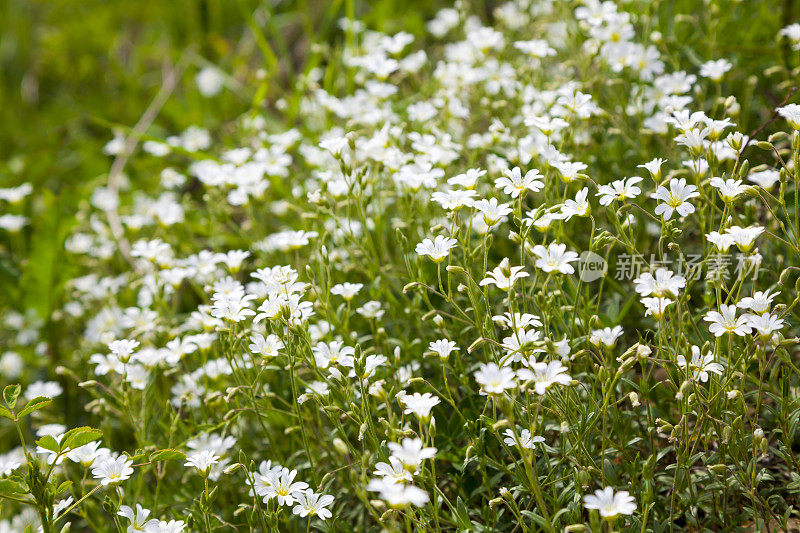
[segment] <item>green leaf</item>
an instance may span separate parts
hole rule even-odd
[[[58,443],[51,435],[47,435],[36,441],[37,446],[39,446],[45,449],[56,453],[60,451],[60,448]]]
[[[52,399],[47,397],[42,396],[33,399],[28,402],[22,410],[18,413],[17,417],[21,418],[30,414],[37,410],[43,408],[52,403]]]
[[[67,449],[72,450],[99,439],[102,437],[102,432],[96,429],[86,426],[72,429],[65,434],[61,442],[61,449],[63,450]]]
[[[69,489],[72,484],[72,481],[68,480],[63,482],[56,488],[55,494],[56,496],[63,493],[64,492]]]
[[[16,404],[18,398],[21,392],[21,388],[19,384],[13,384],[5,387],[3,391],[3,397],[5,401],[9,408],[13,410]]]
[[[24,484],[14,480],[6,478],[0,480],[0,495],[11,494],[18,494],[23,493],[23,494],[28,492],[27,488]]]
[[[138,462],[144,460],[146,453],[143,449],[138,449],[133,452],[134,453],[125,452],[125,454],[128,458],[134,462]]]
[[[11,411],[4,407],[0,406],[0,416],[12,420],[16,419],[15,418]]]
[[[150,462],[166,461],[175,460],[182,460],[186,459],[186,454],[178,450],[172,449],[164,449],[152,453],[149,458]]]
[[[471,523],[469,515],[469,511],[463,499],[460,496],[457,498],[456,509],[454,516],[456,519],[459,530],[464,531],[469,531],[471,528]]]
[[[59,295],[58,279],[63,273],[62,266],[65,262],[60,260],[64,250],[64,232],[61,219],[62,210],[58,206],[61,199],[58,195],[49,190],[42,188],[38,199],[43,203],[43,211],[41,216],[37,218],[31,239],[32,247],[20,283],[24,300],[21,304],[28,308],[34,309],[40,317],[47,317],[51,315],[56,299]]]

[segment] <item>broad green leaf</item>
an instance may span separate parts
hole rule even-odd
[[[16,419],[15,418],[11,411],[8,409],[4,407],[0,406],[0,416],[12,420]]]
[[[35,442],[39,446],[45,449],[56,453],[60,451],[59,443],[50,435],[46,435]]]
[[[18,418],[21,418],[30,414],[37,410],[43,408],[52,403],[52,399],[47,397],[42,396],[33,399],[28,402],[25,406],[17,415]]]
[[[102,436],[102,432],[96,429],[86,426],[72,429],[65,434],[61,442],[61,450],[68,449],[73,450],[101,438]]]
[[[182,460],[186,459],[186,454],[178,450],[172,449],[165,449],[154,452],[150,455],[150,461],[153,462],[163,461],[178,460]]]
[[[17,400],[21,392],[21,388],[19,384],[13,384],[5,387],[3,391],[3,396],[4,400],[11,410],[15,407]]]
[[[18,494],[23,493],[23,494],[28,492],[27,488],[24,484],[14,480],[6,478],[0,480],[0,495],[11,494]]]

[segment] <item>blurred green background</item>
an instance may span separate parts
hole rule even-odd
[[[297,0],[289,2],[253,0],[0,0],[0,188],[31,182],[35,192],[16,213],[28,216],[32,222],[17,235],[0,234],[0,308],[36,309],[43,318],[57,307],[61,285],[69,275],[69,263],[63,260],[63,242],[74,222],[76,209],[105,178],[113,159],[101,152],[117,126],[124,131],[138,121],[162,85],[165,72],[185,57],[186,67],[179,84],[159,114],[150,133],[162,137],[195,125],[216,129],[251,108],[254,96],[261,85],[267,91],[265,103],[291,92],[296,74],[304,68],[311,49],[324,58],[325,51],[345,39],[336,21],[352,12],[376,29],[422,33],[425,22],[443,2],[412,0],[353,1],[349,0]],[[228,88],[214,98],[205,98],[198,92],[194,79],[199,69],[212,64],[232,77]],[[264,59],[265,43],[279,63],[263,81],[253,78],[257,68],[270,64]]]

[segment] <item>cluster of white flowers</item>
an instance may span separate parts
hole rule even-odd
[[[83,479],[80,490],[55,505],[50,521],[104,487],[131,531],[178,532],[190,527],[285,528],[292,516],[349,521],[355,530],[374,520],[382,529],[470,529],[482,519],[488,528],[558,529],[601,517],[609,526],[642,508],[641,525],[675,522],[678,506],[693,526],[700,522],[687,501],[706,490],[716,507],[723,497],[763,507],[752,469],[771,446],[762,425],[785,431],[771,405],[762,417],[764,397],[795,403],[796,288],[800,232],[796,173],[800,158],[800,105],[784,102],[765,126],[782,127],[765,142],[748,137],[753,123],[725,82],[737,74],[733,59],[698,60],[684,69],[659,36],[643,34],[653,19],[610,1],[567,2],[514,0],[497,7],[494,27],[456,7],[442,10],[427,25],[429,48],[405,30],[390,36],[345,19],[341,85],[320,67],[298,78],[296,98],[275,104],[303,125],[283,129],[254,110],[231,127],[238,145],[230,146],[199,126],[142,146],[143,157],[163,168],[157,190],[127,192],[111,186],[96,187],[65,247],[82,271],[66,284],[68,299],[47,324],[59,323],[71,336],[42,343],[43,320],[19,313],[4,315],[14,344],[0,356],[0,374],[24,382],[23,399],[85,400],[87,417],[124,453],[101,447],[97,440],[64,450],[66,426],[39,423],[36,453],[63,480]],[[589,258],[620,267],[623,254],[644,266],[630,276],[585,277]],[[204,97],[218,96],[231,80],[214,67],[206,67],[194,79]],[[16,449],[0,456],[0,476],[15,480],[28,458]],[[58,381],[38,371],[58,341],[66,348]],[[732,278],[710,272],[714,256],[739,253],[740,264]],[[34,191],[26,185],[0,190],[0,204],[16,206]],[[16,232],[29,222],[23,215],[0,214],[0,229]],[[705,277],[680,269],[689,254],[700,255]],[[111,157],[124,152],[127,138],[120,132],[104,148]],[[800,29],[795,23],[779,33],[799,48]],[[157,465],[166,460],[184,460],[185,476]],[[11,528],[38,520],[19,511]],[[668,491],[677,496],[668,506],[653,504]],[[228,509],[209,511],[222,492]],[[746,425],[754,436],[731,446]],[[773,361],[784,362],[779,389]],[[724,479],[717,467],[732,469],[740,476]]]

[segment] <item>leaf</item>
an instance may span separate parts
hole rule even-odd
[[[57,453],[61,450],[58,443],[51,435],[47,435],[37,440],[36,444],[42,448],[53,452]]]
[[[456,519],[459,530],[464,531],[469,531],[471,528],[471,521],[470,521],[468,508],[462,498],[460,496],[457,498],[456,509],[454,515]]]
[[[10,409],[14,410],[13,409],[21,392],[21,388],[19,384],[13,384],[5,387],[3,391],[3,396],[4,400]]]
[[[37,397],[29,401],[22,410],[18,413],[17,417],[21,418],[30,414],[52,403],[52,399],[47,397],[41,396],[42,397]]]
[[[125,454],[128,458],[130,460],[134,462],[138,462],[144,460],[146,453],[143,449],[138,449],[133,452],[134,453],[125,452]]]
[[[56,488],[55,495],[57,495],[61,494],[67,490],[72,485],[72,481],[68,480],[63,482]]]
[[[61,449],[63,450],[67,449],[72,450],[99,439],[102,437],[102,432],[96,429],[86,426],[72,429],[66,433],[61,441]]]
[[[164,449],[152,453],[149,458],[150,462],[166,461],[175,460],[186,460],[186,454],[178,450],[172,449]]]
[[[11,420],[15,420],[15,418],[11,411],[4,407],[0,406],[0,416]]]
[[[24,484],[17,481],[11,479],[5,478],[0,480],[0,495],[11,494],[27,493],[28,492],[27,488]]]
[[[62,227],[61,214],[62,210],[58,207],[60,198],[51,191],[45,189],[40,191],[39,199],[43,204],[43,214],[37,219],[31,240],[32,246],[26,267],[23,272],[20,282],[24,299],[22,303],[25,307],[34,309],[40,317],[47,317],[52,314],[54,303],[60,294],[56,286],[59,276],[63,275],[62,266],[64,262],[59,260],[64,251],[64,232]]]

